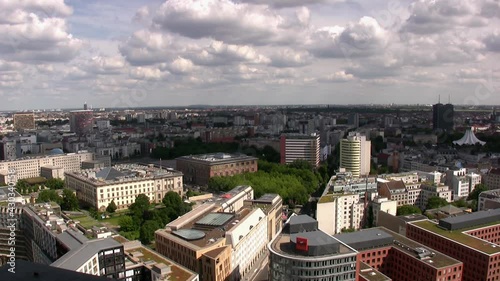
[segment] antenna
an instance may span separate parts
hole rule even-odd
[[[438,95],[438,103],[440,103],[440,95]]]

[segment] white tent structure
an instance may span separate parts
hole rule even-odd
[[[460,139],[456,141],[453,141],[453,144],[456,144],[461,146],[464,145],[474,145],[478,143],[485,146],[486,142],[479,140],[475,135],[470,128],[468,129],[467,129],[463,137]]]

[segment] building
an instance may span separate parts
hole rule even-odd
[[[496,280],[500,278],[500,246],[498,243],[500,240],[500,209],[485,211],[480,211],[470,214],[442,219],[438,223],[428,220],[417,221],[408,223],[406,229],[406,236],[411,239],[414,240],[463,262],[463,281],[490,280]]]
[[[155,231],[155,240],[157,251],[168,258],[199,274],[201,280],[240,280],[246,277],[249,273],[254,273],[250,270],[265,253],[265,247],[268,241],[268,221],[263,211],[258,208],[251,209],[243,208],[234,212],[221,212],[221,204],[212,203],[201,205],[182,217],[168,224],[165,229]]]
[[[0,182],[5,181],[5,179],[8,174],[8,170],[14,169],[16,171],[15,180],[37,177],[41,176],[41,167],[56,167],[63,168],[65,172],[80,171],[81,163],[84,161],[94,160],[94,154],[86,151],[81,151],[77,153],[60,154],[32,157],[26,157],[19,159],[7,161],[0,161]]]
[[[46,178],[47,179],[53,179],[55,178],[64,180],[64,168],[47,165],[40,168],[40,174],[41,176]]]
[[[353,113],[348,116],[348,125],[353,126],[351,127],[358,128],[359,126],[359,114],[357,113]]]
[[[355,193],[336,193],[324,195],[320,198],[317,204],[316,217],[319,229],[327,234],[332,235],[347,230],[356,230],[362,227],[362,225],[364,218],[364,202],[360,200],[359,194]]]
[[[283,201],[281,197],[277,194],[265,194],[257,199],[251,200],[247,200],[244,202],[247,207],[259,208],[266,214],[268,221],[268,241],[271,241],[281,230],[283,222],[282,216],[283,214]]]
[[[125,209],[135,202],[135,198],[140,194],[144,194],[148,196],[151,202],[160,203],[168,191],[174,191],[183,197],[183,186],[182,173],[172,169],[165,169],[157,168],[152,165],[147,166],[133,164],[117,165],[113,167],[100,168],[69,172],[65,173],[66,186],[76,191],[77,198],[99,210],[105,210],[112,200],[117,205],[118,209]]]
[[[215,154],[209,154],[185,156],[180,157],[176,159],[176,168],[184,174],[184,182],[200,185],[206,185],[211,177],[218,176],[228,176],[250,172],[255,172],[258,170],[257,163],[257,158],[241,154],[213,153]]]
[[[159,281],[177,280],[188,281],[199,281],[199,275],[185,268],[179,264],[142,245],[140,241],[129,241],[120,236],[114,236],[113,238],[117,241],[123,244],[125,256],[125,281],[140,281],[144,280]]]
[[[401,180],[385,180],[379,179],[378,186],[378,192],[379,196],[385,197],[392,201],[396,201],[398,206],[409,205],[415,205],[419,206],[422,205],[421,198],[421,192],[420,185],[413,185],[411,184],[407,185]]]
[[[74,111],[71,111],[69,117],[70,124],[70,128],[71,132],[73,132],[78,135],[83,135],[91,133],[93,129],[93,122],[94,124],[93,115],[93,111],[91,110],[78,110]]]
[[[381,197],[375,197],[370,203],[372,208],[373,216],[373,225],[376,226],[378,225],[379,217],[379,213],[382,212],[396,216],[397,212],[397,201],[393,201],[388,199],[389,198]]]
[[[452,131],[454,127],[454,108],[452,104],[443,104],[439,103],[433,105],[433,129],[435,130],[439,130]]]
[[[483,176],[483,181],[484,183],[490,191],[491,190],[500,189],[500,168],[493,168],[488,171],[488,173]]]
[[[302,134],[285,134],[281,135],[280,142],[280,155],[282,164],[289,164],[296,160],[304,160],[310,163],[314,167],[318,167],[320,162],[320,136],[314,133],[310,135]]]
[[[363,136],[358,133],[350,132],[346,139],[342,139],[340,142],[340,167],[345,169],[350,172],[351,172],[354,177],[365,176],[370,173],[371,149],[371,141],[367,140],[365,136]]]
[[[380,273],[394,280],[431,280],[436,281],[451,280],[458,281],[462,280],[462,271],[464,267],[463,263],[446,255],[445,255],[423,245],[385,228],[381,227],[362,230],[352,233],[338,234],[333,237],[357,251],[357,258],[360,265],[357,276],[361,275],[361,268],[371,268],[376,273]],[[360,278],[360,280],[374,280],[369,276]]]
[[[335,175],[331,177],[327,185],[328,192],[338,193],[339,192],[350,192],[359,194],[360,198],[364,198],[366,193],[375,192],[377,191],[377,177],[367,177],[361,178],[357,177],[353,177],[351,172],[347,172],[344,168],[340,168]]]
[[[453,202],[452,197],[452,192],[447,185],[441,184],[437,184],[425,182],[423,183],[422,183],[420,187],[421,191],[421,200],[419,201],[422,203],[418,206],[422,209],[426,209],[427,203],[429,198],[433,197],[437,197],[442,198],[446,200],[446,202]]]
[[[291,216],[289,220],[285,225],[279,235],[274,238],[268,245],[269,255],[269,280],[288,280],[292,281],[307,280],[315,281],[326,280],[335,280],[352,281],[356,280],[357,260],[357,252],[353,249],[337,239],[318,229],[318,222],[306,215]]]
[[[478,205],[478,210],[482,211],[480,210],[496,209],[500,208],[500,189],[493,189],[495,190],[490,190],[482,192],[479,194]]]
[[[11,266],[7,264],[0,268],[0,280],[19,281],[48,281],[61,280],[84,281],[112,281],[116,279],[105,278],[107,277],[94,276],[70,270],[61,269],[47,265],[31,262],[20,259],[16,259],[14,273],[10,271]]]
[[[13,115],[14,129],[18,131],[21,130],[34,130],[36,126],[35,125],[35,118],[33,113],[17,113]]]
[[[454,201],[458,200],[462,198],[466,198],[472,190],[470,190],[470,184],[471,180],[466,175],[467,173],[465,168],[453,168],[455,169],[446,171],[446,184],[449,186],[453,193],[453,199]]]
[[[17,158],[17,145],[15,140],[3,140],[1,141],[0,142],[0,160],[13,160]]]

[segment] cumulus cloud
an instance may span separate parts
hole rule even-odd
[[[485,37],[483,41],[489,51],[496,52],[500,52],[500,33],[496,32]]]
[[[488,18],[499,17],[500,17],[500,1],[496,0],[484,0],[483,4],[481,7],[481,15]]]
[[[306,51],[296,51],[290,48],[286,48],[279,51],[271,56],[271,66],[278,67],[298,67],[308,65],[312,62],[312,56]]]
[[[165,78],[169,75],[168,74],[167,72],[162,72],[160,69],[151,67],[134,67],[136,68],[131,68],[129,72],[129,77],[133,79],[142,80],[160,80]]]
[[[321,82],[347,82],[352,80],[355,78],[354,75],[347,73],[344,71],[338,71],[324,77],[322,77],[318,80]]]
[[[341,2],[339,1],[317,0],[306,0],[308,1],[300,0],[240,0],[240,2],[247,3],[255,4],[266,5],[276,8],[286,8],[299,6],[310,5],[329,2]]]
[[[381,52],[387,46],[389,33],[382,28],[374,18],[368,17],[363,17],[356,23],[350,23],[345,28],[338,26],[328,27],[324,27],[317,30],[312,34],[308,46],[309,50],[315,55],[319,57],[343,57],[348,58],[372,55]]]
[[[224,42],[218,41],[213,41],[210,45],[195,52],[190,57],[193,61],[195,63],[199,65],[226,65],[234,63],[245,62],[259,64],[265,64],[270,62],[269,58],[260,53],[253,47],[246,45],[225,44]]]
[[[191,60],[180,57],[178,57],[172,62],[164,67],[166,69],[172,73],[174,74],[183,75],[187,74],[191,72],[196,68]]]
[[[287,19],[266,7],[235,3],[229,0],[207,0],[203,1],[189,0],[169,0],[161,6],[153,20],[154,24],[161,29],[179,34],[188,37],[196,39],[205,38],[209,38],[233,44],[248,44],[261,45],[274,43],[275,44],[283,44],[293,42],[297,40],[297,33],[301,30],[296,30],[294,26],[289,24]]]
[[[125,66],[125,62],[121,56],[109,57],[100,56],[96,56],[89,61],[85,64],[85,68],[87,72],[98,74],[120,74]]]

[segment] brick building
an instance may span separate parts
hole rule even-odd
[[[483,280],[487,281],[500,280],[500,246],[498,243],[500,240],[500,210],[481,211],[466,215],[441,219],[438,224],[428,220],[407,223],[406,233],[407,237],[424,244],[436,250],[444,253],[463,262],[464,266],[462,280],[467,281]]]
[[[338,234],[333,237],[356,250],[358,263],[357,272],[358,280],[374,280],[371,276],[380,275],[380,280],[403,280],[401,281],[426,280],[462,280],[462,274],[463,264],[459,261],[429,248],[424,247],[423,245],[396,233],[384,228],[373,228],[352,233]],[[363,271],[371,269],[372,274],[364,276]]]
[[[256,172],[258,168],[257,165],[257,158],[241,154],[214,153],[214,154],[193,155],[180,157],[176,159],[176,169],[180,171],[184,174],[184,182],[200,185],[206,185],[211,177],[218,176],[229,176],[237,174],[241,174],[247,172]]]

